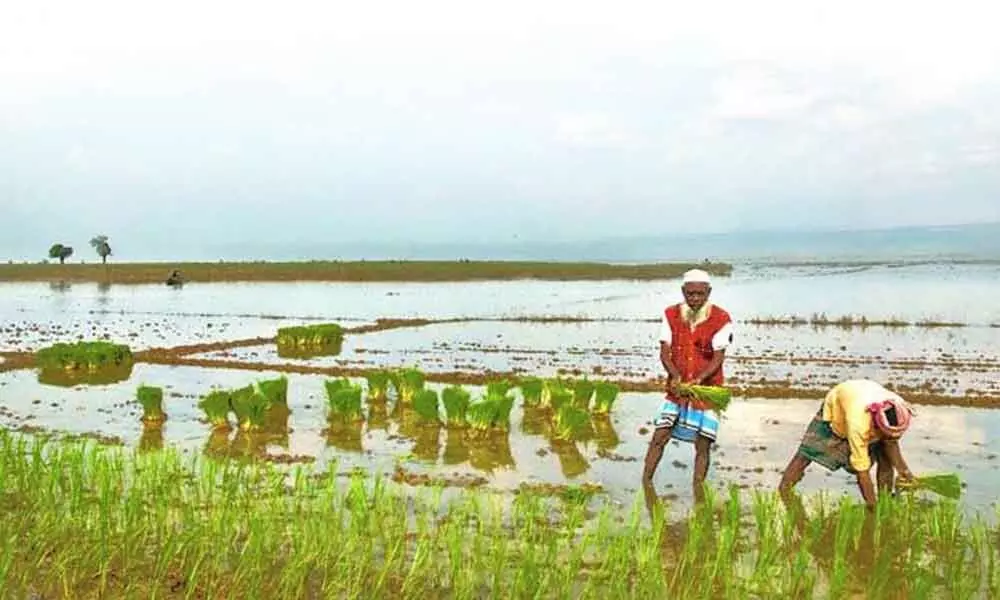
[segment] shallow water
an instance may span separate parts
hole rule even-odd
[[[29,426],[72,433],[117,437],[131,447],[154,447],[164,444],[179,446],[191,452],[264,452],[277,457],[312,457],[321,468],[335,460],[340,468],[361,467],[369,471],[391,472],[398,462],[406,471],[457,480],[484,477],[491,489],[514,490],[524,483],[573,484],[599,482],[612,498],[627,504],[634,500],[649,433],[644,430],[659,401],[659,394],[624,393],[618,399],[610,423],[611,429],[590,440],[566,444],[554,443],[547,435],[545,421],[527,420],[521,408],[514,408],[510,433],[484,442],[467,442],[447,430],[420,430],[393,416],[373,418],[353,431],[328,436],[323,376],[290,375],[288,435],[251,438],[234,433],[213,436],[209,426],[201,421],[198,398],[214,387],[233,388],[275,375],[271,373],[139,364],[128,382],[110,385],[63,388],[39,384],[35,372],[23,371],[0,374],[0,423],[7,427]],[[749,488],[773,488],[817,405],[813,400],[735,400],[725,416],[709,479],[720,487],[733,484]],[[918,472],[958,471],[968,483],[965,500],[970,507],[986,508],[1000,495],[1000,438],[988,434],[1000,424],[1000,410],[922,407],[903,445],[911,467]],[[656,478],[657,489],[683,505],[691,499],[692,445],[673,442],[668,448]],[[164,386],[164,409],[169,418],[161,430],[143,431],[133,397],[139,384]],[[800,485],[802,489],[855,493],[853,478],[842,472],[833,474],[814,466]],[[469,386],[476,396],[481,389]]]
[[[549,376],[571,373],[622,380],[643,381],[659,377],[662,371],[657,352],[656,323],[616,322],[560,322],[554,323],[473,321],[430,325],[348,336],[339,355],[291,360],[279,356],[273,344],[209,352],[194,357],[278,365],[289,362],[322,367],[390,367],[405,364],[414,365],[427,372],[510,372]],[[954,395],[971,390],[981,393],[1000,393],[1000,360],[989,353],[998,331],[987,327],[940,328],[909,328],[875,327],[851,329],[753,325],[742,324],[737,331],[738,339],[727,355],[727,372],[732,382],[749,383],[763,381],[801,388],[822,388],[848,377],[867,377]]]
[[[393,317],[498,319],[538,316],[572,316],[616,322],[550,323],[476,320],[349,335],[339,356],[306,360],[279,359],[273,346],[241,348],[206,355],[261,364],[296,363],[350,366],[417,366],[426,371],[511,371],[543,376],[569,372],[626,380],[645,380],[661,375],[656,353],[657,322],[664,305],[678,300],[677,282],[564,282],[513,281],[434,284],[400,283],[357,284],[337,283],[192,284],[184,287],[23,284],[0,284],[0,350],[32,350],[52,342],[107,337],[137,349],[269,336],[280,326],[326,319],[352,325]],[[624,503],[633,499],[649,433],[639,434],[658,404],[658,394],[622,394],[611,422],[619,443],[609,434],[603,439],[560,445],[546,438],[544,425],[527,420],[515,408],[511,433],[488,444],[462,444],[446,431],[419,433],[393,417],[370,421],[358,432],[327,436],[323,377],[291,374],[290,434],[266,440],[212,436],[201,419],[196,400],[214,386],[238,387],[274,373],[137,364],[127,383],[71,388],[39,384],[33,370],[0,373],[0,424],[119,436],[130,445],[176,444],[195,452],[267,452],[281,457],[310,456],[323,465],[335,459],[343,465],[391,471],[398,462],[408,471],[445,476],[482,476],[498,489],[513,489],[524,483],[599,482]],[[970,389],[1000,397],[1000,363],[994,351],[1000,340],[1000,303],[978,300],[998,297],[1000,266],[925,265],[897,268],[886,265],[872,268],[805,268],[743,267],[717,282],[714,299],[741,321],[756,317],[825,313],[832,318],[848,314],[877,319],[958,321],[968,328],[822,328],[738,324],[737,342],[730,353],[726,369],[733,382],[765,382],[818,390],[844,378],[864,376],[958,395]],[[815,409],[815,401],[737,398],[727,416],[710,478],[719,484],[773,487]],[[969,506],[985,507],[1000,493],[997,438],[986,433],[996,427],[1000,411],[924,406],[905,444],[912,466],[919,471],[959,470],[968,482]],[[656,480],[661,492],[689,500],[693,448],[671,445]],[[160,433],[143,432],[132,399],[139,384],[165,386],[168,421]],[[806,490],[827,488],[854,493],[851,477],[812,469],[801,484]]]

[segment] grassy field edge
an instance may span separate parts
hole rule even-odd
[[[116,263],[112,264],[0,264],[0,282],[38,282],[51,281],[132,284],[164,283],[173,270],[179,270],[185,282],[369,281],[433,282],[456,281],[534,279],[563,281],[624,279],[639,280],[671,279],[679,277],[688,269],[698,267],[716,276],[729,276],[733,266],[723,263],[668,263],[618,264],[590,262],[464,261],[363,261],[243,262]]]

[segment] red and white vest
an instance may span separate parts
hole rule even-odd
[[[712,345],[713,337],[726,325],[732,321],[728,312],[714,304],[710,306],[707,318],[691,327],[684,319],[682,315],[683,304],[676,304],[665,309],[665,316],[671,330],[670,358],[681,374],[682,381],[687,381],[696,376],[705,369],[712,359],[714,351]],[[703,384],[721,386],[725,380],[722,365],[707,378]],[[689,400],[690,407],[702,410],[710,407],[707,404],[694,400]],[[682,400],[668,393],[669,398],[675,402]]]

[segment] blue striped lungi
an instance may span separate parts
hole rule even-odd
[[[719,416],[716,410],[694,408],[689,405],[681,406],[666,397],[661,404],[657,415],[653,421],[654,426],[658,428],[673,427],[671,438],[692,443],[700,435],[716,443],[719,426]]]

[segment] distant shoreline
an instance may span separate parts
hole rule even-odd
[[[688,269],[699,268],[717,276],[730,276],[733,266],[727,263],[679,263],[616,264],[593,262],[478,261],[380,261],[222,262],[180,262],[85,264],[0,264],[0,282],[92,282],[116,284],[164,284],[174,269],[179,271],[185,283],[236,282],[447,282],[527,279],[561,281],[584,280],[653,280],[678,278]]]

